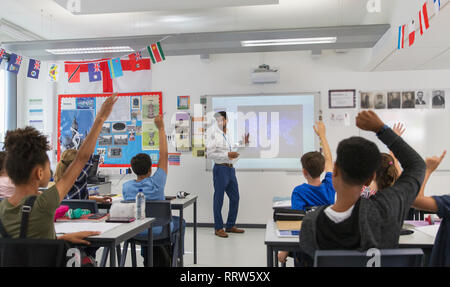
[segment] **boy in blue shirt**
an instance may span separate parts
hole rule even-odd
[[[326,136],[326,129],[323,122],[317,122],[313,129],[319,137],[323,148],[323,155],[319,152],[310,152],[303,155],[301,159],[303,176],[307,179],[307,183],[295,187],[292,193],[291,200],[292,209],[299,210],[304,210],[308,207],[325,205],[329,205],[335,203],[335,191],[332,184],[332,175],[333,165],[332,156]],[[326,173],[325,178],[320,182],[320,176],[324,170]]]
[[[295,187],[292,193],[291,200],[291,208],[297,210],[304,210],[309,207],[334,204],[335,200],[335,191],[332,184],[332,177],[333,165],[332,156],[326,136],[326,129],[324,123],[320,121],[313,127],[320,140],[323,150],[324,156],[319,152],[310,152],[303,155],[301,159],[303,176],[307,179],[307,183]],[[286,251],[280,251],[278,254],[278,260],[283,263],[285,262],[290,252]],[[325,178],[320,182],[320,176],[324,170],[326,173]]]
[[[152,169],[152,162],[150,156],[147,154],[142,153],[138,154],[131,159],[131,167],[133,172],[137,175],[137,179],[128,181],[123,184],[122,192],[124,200],[135,200],[136,196],[141,188],[147,200],[165,200],[164,190],[166,182],[168,170],[168,157],[167,140],[164,128],[164,123],[161,116],[159,114],[155,119],[155,124],[159,131],[159,138],[160,156],[157,169],[153,176],[151,176]],[[173,234],[179,230],[179,217],[173,216],[171,224],[171,230]],[[153,229],[153,236],[158,236],[162,231],[162,226],[155,226]],[[141,249],[141,254],[144,258],[144,263],[146,259],[145,256],[147,254],[145,245]],[[184,242],[185,221],[183,219],[183,226],[181,233]],[[147,236],[147,231],[140,233],[139,236]],[[181,250],[185,250],[182,246]]]

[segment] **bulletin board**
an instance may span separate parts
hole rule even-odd
[[[138,153],[146,153],[151,157],[153,166],[157,166],[159,159],[159,132],[153,120],[158,114],[162,115],[162,92],[142,92],[138,93],[118,93],[118,99],[111,114],[104,123],[97,141],[94,154],[100,154],[100,167],[130,167],[131,158]],[[68,149],[79,149],[90,130],[94,122],[96,115],[102,104],[110,94],[75,94],[71,95],[58,95],[58,141],[57,156],[59,162],[61,153]]]

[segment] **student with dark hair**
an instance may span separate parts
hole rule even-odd
[[[438,196],[425,196],[424,192],[426,184],[431,175],[438,167],[446,155],[446,151],[439,157],[435,156],[426,159],[426,169],[425,178],[419,193],[412,206],[417,209],[436,213],[442,220],[439,227],[435,240],[431,254],[429,265],[433,267],[450,267],[450,194]]]
[[[326,136],[326,128],[323,122],[320,121],[313,127],[315,132],[319,136],[321,144],[323,148],[324,156],[319,152],[310,152],[303,155],[301,159],[303,175],[308,182],[294,188],[291,197],[291,208],[297,210],[304,210],[308,207],[313,207],[333,204],[335,201],[335,191],[333,187],[332,180],[333,161],[329,145]],[[279,262],[285,262],[290,252],[286,251],[281,251],[277,253]],[[320,176],[325,170],[325,178],[320,182]]]
[[[10,197],[14,194],[15,188],[14,184],[11,181],[6,172],[5,166],[6,152],[2,151],[0,151],[0,198],[8,198]]]
[[[370,185],[381,162],[381,155],[377,146],[372,142],[360,137],[351,137],[340,142],[337,149],[337,159],[334,165],[332,182],[336,191],[337,199],[334,205],[320,207],[313,212],[308,213],[304,218],[300,235],[300,246],[302,251],[299,259],[302,265],[311,265],[316,250],[327,250],[340,249],[365,251],[370,248],[397,248],[403,221],[416,197],[423,182],[425,171],[425,164],[421,156],[389,128],[380,119],[373,111],[364,111],[359,113],[356,119],[356,124],[360,129],[374,132],[377,136],[394,154],[399,161],[403,168],[402,174],[394,185],[383,189],[367,199],[360,196],[362,185]]]
[[[138,179],[128,181],[123,184],[122,194],[125,200],[135,200],[137,194],[141,189],[147,200],[165,200],[164,190],[168,172],[168,155],[167,140],[165,132],[164,123],[161,115],[155,116],[155,123],[159,132],[159,158],[158,167],[155,173],[152,176],[152,162],[150,156],[147,154],[141,153],[134,156],[131,160],[131,169],[136,175]],[[179,229],[179,217],[172,215],[171,232],[177,232]],[[152,230],[154,237],[162,233],[162,226],[155,226]],[[146,247],[142,245],[141,254],[144,258],[144,266],[146,261]],[[183,219],[183,226],[181,230],[181,234],[184,243],[185,223]],[[147,236],[147,230],[138,235],[143,236]],[[185,249],[181,247],[183,251]]]
[[[54,224],[55,211],[71,188],[90,156],[93,152],[104,121],[108,118],[117,99],[116,94],[112,94],[103,104],[97,114],[96,118],[75,159],[68,168],[60,180],[53,186],[39,195],[39,187],[47,187],[51,175],[50,164],[47,154],[49,147],[46,137],[32,127],[27,127],[7,132],[5,139],[5,149],[7,153],[6,162],[6,169],[9,176],[16,187],[14,194],[8,199],[0,202],[0,233],[1,237],[23,238],[56,239]],[[77,244],[90,244],[83,238],[100,234],[96,232],[78,232],[64,235],[57,238]],[[29,213],[27,230],[22,229],[22,216]]]
[[[332,177],[333,163],[330,148],[326,136],[326,129],[323,122],[317,122],[313,129],[319,137],[324,151],[324,156],[319,152],[310,152],[303,155],[301,159],[303,175],[308,182],[294,188],[291,198],[292,209],[303,210],[307,207],[326,205],[333,204],[335,200],[335,191],[332,184]],[[325,177],[321,182],[320,177],[325,170]]]

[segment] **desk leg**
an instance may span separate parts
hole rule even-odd
[[[101,260],[100,263],[100,267],[105,267],[106,265],[106,263],[109,251],[109,247],[104,247]]]
[[[128,246],[129,244],[128,240],[124,242],[124,244],[121,258],[120,265],[118,266],[122,267],[125,267],[126,259],[128,250]]]
[[[197,264],[197,200],[194,201],[193,210],[193,227],[194,245],[194,264]]]
[[[110,247],[110,267],[116,267],[116,247],[113,243]]]
[[[117,260],[117,261],[120,265],[121,259],[121,255],[122,257],[120,246],[120,244],[116,246]]]
[[[274,261],[273,252],[274,254],[273,250],[270,245],[267,245],[267,267],[274,267],[273,265]]]
[[[145,267],[153,267],[153,237],[152,230],[152,226],[151,224],[148,230],[148,236],[147,241],[148,239],[147,252],[147,266]]]
[[[183,216],[183,208],[181,208],[180,211],[179,221],[179,225],[180,231],[182,230]],[[184,255],[184,251],[182,254],[180,251],[180,266],[183,267],[184,267],[184,259],[183,261]],[[179,246],[180,250],[182,250],[184,245],[183,244],[183,237],[184,236],[180,236],[179,241]],[[180,234],[181,235],[181,231]]]

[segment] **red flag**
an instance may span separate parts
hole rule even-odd
[[[412,20],[409,25],[409,46],[412,46],[414,44],[415,38],[415,24],[414,20]]]
[[[424,32],[424,31],[428,29],[429,27],[429,21],[427,7],[427,2],[425,2],[423,6],[421,11],[419,11],[420,28],[420,32],[422,36]]]
[[[134,72],[135,71],[148,69],[146,61],[142,58],[142,53],[143,52],[139,51],[138,52],[130,54],[129,57],[130,62],[131,66],[131,70]]]
[[[68,82],[71,83],[75,83],[80,82],[80,78],[81,66],[79,65],[65,65],[65,70],[68,74]]]

